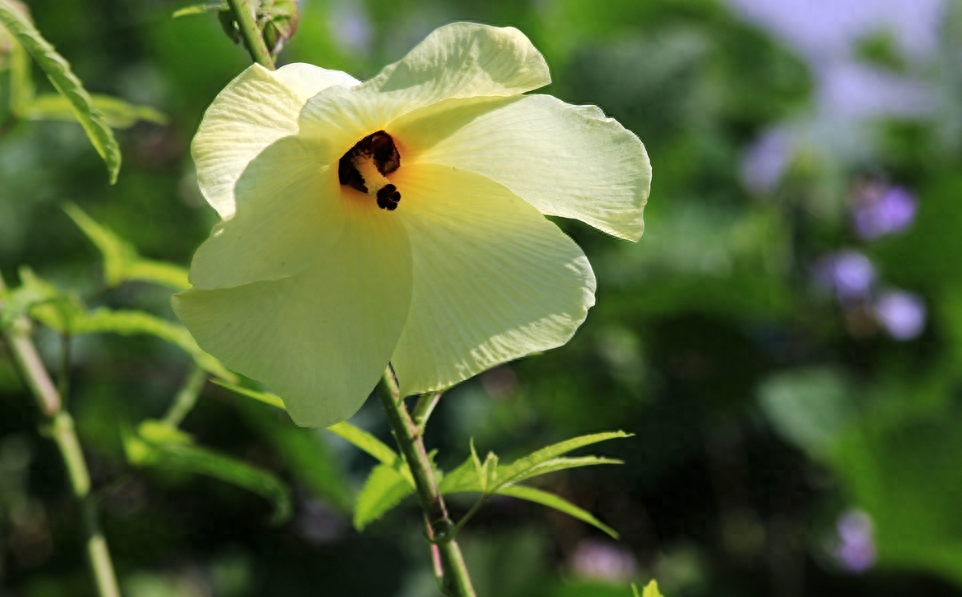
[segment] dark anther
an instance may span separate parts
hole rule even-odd
[[[377,193],[377,203],[380,208],[392,211],[396,209],[401,197],[401,195],[394,184],[388,184],[381,188]]]
[[[400,166],[400,157],[392,137],[383,130],[371,134],[361,140],[339,160],[338,171],[340,184],[349,186],[367,194],[368,190],[363,178],[353,163],[354,158],[360,156],[368,156],[372,158],[377,169],[383,176],[396,171]],[[377,202],[380,204],[380,197]]]

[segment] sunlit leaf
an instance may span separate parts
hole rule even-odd
[[[107,122],[80,81],[71,70],[68,62],[56,52],[55,48],[43,38],[25,16],[21,14],[4,1],[0,0],[0,22],[30,54],[46,74],[56,90],[68,100],[79,122],[86,132],[94,147],[103,159],[107,167],[111,184],[116,182],[121,163],[121,155],[119,147]]]
[[[134,105],[128,103],[120,99],[104,95],[92,94],[91,99],[94,106],[99,110],[110,127],[116,129],[129,128],[139,121],[149,122],[162,125],[168,123],[166,115],[151,107]],[[22,108],[18,115],[26,119],[37,120],[53,120],[73,122],[77,119],[71,104],[64,96],[55,94],[44,94],[36,97]]]
[[[508,496],[540,504],[560,511],[597,528],[614,538],[618,538],[618,533],[600,521],[591,514],[581,508],[554,494],[528,486],[517,485],[500,488],[495,493]]]
[[[186,16],[202,14],[213,11],[217,11],[230,10],[226,3],[220,2],[222,3],[205,3],[197,4],[182,8],[177,10],[172,14],[172,18],[178,18]]]
[[[653,579],[644,588],[640,593],[637,587],[633,582],[632,587],[634,597],[663,597],[658,588],[657,582]]]
[[[568,458],[562,457],[556,458],[546,461],[519,474],[514,476],[510,481],[504,483],[514,483],[550,473],[576,468],[607,464],[624,464],[621,460],[595,456],[586,456],[584,457]],[[498,476],[500,481],[505,474],[499,471]]]
[[[395,507],[406,497],[414,492],[413,484],[393,466],[385,464],[378,464],[370,473],[357,499],[353,521],[355,528],[360,531]]]
[[[173,264],[146,259],[140,256],[134,246],[91,218],[75,204],[68,203],[63,206],[65,211],[95,245],[103,256],[104,277],[107,285],[113,287],[127,281],[135,280],[156,283],[179,290],[190,288],[186,269]]]
[[[159,421],[148,420],[140,424],[135,432],[126,433],[124,439],[125,452],[130,463],[142,467],[164,468],[208,476],[236,485],[259,495],[270,501],[274,509],[271,522],[277,524],[289,519],[291,510],[290,489],[272,472],[258,468],[229,456],[196,445],[190,436],[180,430]]]
[[[499,472],[499,482],[505,484],[515,481],[524,476],[526,472],[535,467],[576,449],[611,439],[631,437],[631,434],[621,431],[592,434],[570,439],[541,449],[512,463]]]

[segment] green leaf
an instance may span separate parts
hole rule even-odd
[[[475,448],[473,438],[470,442],[471,457],[477,477],[482,493],[489,494],[498,486],[498,458],[494,453],[489,451],[483,463],[479,458]]]
[[[100,111],[108,125],[112,128],[119,129],[129,128],[139,121],[149,122],[162,125],[168,122],[167,116],[152,107],[133,105],[114,97],[104,95],[92,94],[91,99],[94,106]],[[57,94],[42,94],[23,106],[19,113],[22,118],[34,120],[54,120],[72,122],[77,120],[76,114],[67,98]]]
[[[793,371],[776,374],[763,381],[758,392],[761,407],[775,431],[785,439],[813,456],[819,456],[827,451],[840,433],[855,417],[856,412],[851,396],[852,391],[838,373],[828,369],[810,369]]]
[[[517,460],[499,472],[499,482],[503,484],[514,482],[522,478],[530,470],[544,463],[576,449],[611,439],[631,437],[632,435],[619,430],[614,432],[606,432],[582,436],[564,441],[541,449],[527,456]]]
[[[341,460],[331,448],[329,438],[313,429],[294,426],[286,415],[275,410],[269,410],[258,402],[245,400],[238,403],[238,409],[253,428],[266,438],[280,458],[285,468],[300,484],[313,494],[320,496],[335,507],[344,512],[351,512],[354,504],[354,488],[345,474]]]
[[[326,428],[326,429],[367,453],[383,464],[396,468],[397,463],[403,461],[399,454],[393,450],[383,442],[367,432],[347,422],[342,422]],[[225,383],[214,379],[213,382],[237,393],[284,410],[283,400],[274,394],[250,389],[231,383]]]
[[[290,518],[291,504],[289,488],[271,472],[258,468],[229,456],[196,445],[188,434],[161,421],[147,420],[138,425],[136,433],[125,432],[124,446],[128,461],[134,466],[170,469],[212,477],[241,487],[259,495],[271,502],[274,511],[270,522],[279,524]]]
[[[177,10],[172,14],[172,18],[177,18],[194,15],[202,14],[213,11],[222,11],[229,10],[227,3],[212,3],[206,4],[202,3],[182,8]]]
[[[33,284],[24,284],[11,290],[0,292],[0,300],[3,308],[0,314],[0,331],[7,330],[21,315],[25,315],[33,307],[48,302],[61,299],[62,295],[57,289],[48,286]]]
[[[563,457],[555,458],[544,462],[523,472],[501,485],[502,486],[514,483],[550,473],[575,468],[607,464],[623,464],[622,460],[595,456],[586,456],[584,457],[569,458]],[[499,479],[505,474],[499,471],[498,475]]]
[[[53,46],[47,42],[25,16],[14,9],[4,0],[0,0],[0,22],[31,55],[44,71],[57,91],[68,100],[77,118],[95,148],[106,164],[111,185],[116,182],[121,163],[121,155],[119,147],[109,126],[78,78],[73,73],[68,62],[58,54]]]
[[[29,57],[23,46],[18,43],[14,43],[10,57],[10,111],[17,116],[33,99],[35,91],[32,79]]]
[[[474,458],[469,456],[463,463],[453,470],[445,474],[438,483],[439,491],[443,494],[469,492],[482,492],[481,483],[478,474]]]
[[[383,464],[396,467],[397,463],[403,461],[400,455],[380,440],[369,433],[347,422],[342,422],[326,428],[331,432],[372,456]],[[407,475],[411,475],[408,470]]]
[[[496,493],[502,495],[513,497],[540,504],[558,510],[597,528],[616,539],[619,537],[618,533],[600,521],[588,512],[554,494],[527,486],[515,485],[498,489]]]
[[[62,298],[55,301],[44,302],[31,307],[29,312],[31,317],[62,334],[78,335],[104,333],[116,333],[122,335],[131,335],[144,334],[152,335],[178,346],[190,355],[197,364],[212,375],[234,383],[238,378],[212,356],[201,350],[185,327],[140,311],[111,310],[106,308],[101,308],[85,311],[83,305],[75,298]]]
[[[663,597],[658,588],[657,582],[653,579],[645,587],[640,594],[637,587],[633,582],[632,587],[634,597]]]
[[[243,387],[232,383],[228,383],[220,380],[211,380],[216,384],[221,386],[234,392],[285,411],[286,410],[282,399],[271,393],[259,391]]]
[[[137,280],[155,283],[181,290],[189,288],[188,275],[184,268],[164,262],[149,260],[141,257],[134,246],[88,216],[83,210],[73,203],[66,203],[63,208],[68,215],[94,244],[102,254],[105,282],[109,287],[114,287],[124,282]]]
[[[363,530],[368,524],[377,520],[400,503],[403,499],[414,492],[413,483],[393,466],[386,464],[378,464],[372,471],[368,477],[357,499],[353,521],[355,528],[359,531]]]

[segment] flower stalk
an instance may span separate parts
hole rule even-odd
[[[245,45],[253,61],[271,70],[275,69],[274,62],[257,25],[255,12],[250,0],[227,0],[229,6],[234,19],[237,24]]]
[[[426,519],[427,537],[441,565],[440,583],[444,593],[452,597],[476,597],[469,574],[459,547],[452,532],[454,525],[448,514],[443,498],[438,488],[433,469],[423,442],[423,429],[414,422],[402,399],[396,379],[389,366],[383,377],[378,393],[389,419],[397,444],[411,471],[420,503]]]
[[[35,346],[30,337],[30,321],[20,316],[3,334],[18,369],[35,398],[39,408],[46,420],[42,429],[56,443],[63,459],[73,493],[80,506],[85,530],[87,559],[91,574],[94,578],[99,597],[120,597],[120,592],[107,543],[99,525],[96,501],[91,492],[91,481],[80,442],[76,433],[72,417],[63,408],[63,400],[41,360]],[[0,277],[0,291],[6,289]],[[0,303],[0,312],[4,306]]]

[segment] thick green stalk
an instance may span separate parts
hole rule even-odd
[[[252,58],[255,62],[271,70],[275,69],[275,65],[256,22],[255,7],[251,6],[250,0],[227,0],[234,19],[238,26],[246,47]]]
[[[476,597],[467,568],[458,545],[451,532],[454,526],[447,512],[443,498],[439,491],[432,467],[423,442],[422,431],[412,419],[400,395],[396,381],[390,369],[386,371],[378,392],[391,424],[398,445],[412,473],[420,502],[426,518],[428,538],[436,548],[440,557],[442,573],[441,584],[445,593],[453,597]]]
[[[63,401],[41,360],[30,337],[30,324],[26,318],[22,317],[3,333],[19,371],[36,399],[39,408],[47,420],[45,427],[61,452],[73,493],[81,508],[86,537],[86,547],[88,563],[100,597],[121,597],[107,543],[99,526],[96,502],[90,491],[91,483],[83,452],[74,428],[73,420],[63,408]],[[0,278],[0,291],[4,290],[3,282]]]

